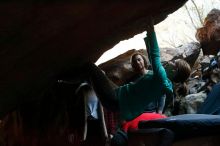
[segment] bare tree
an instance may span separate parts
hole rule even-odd
[[[193,19],[191,15],[187,5],[185,3],[184,8],[185,8],[187,13],[189,17],[193,27],[196,29],[197,27],[195,24]]]
[[[203,11],[200,11],[197,5],[194,0],[191,0],[193,5],[194,5],[196,11],[200,22],[202,26],[203,24],[203,19],[205,19],[201,17],[203,16],[201,15]]]
[[[205,18],[204,14],[205,9],[204,5],[201,5],[201,1],[192,0],[187,3],[181,8],[181,11],[187,15],[189,19],[182,19],[181,22],[183,26],[184,24],[184,28],[188,30],[192,30],[191,33],[188,33],[183,30],[179,36],[178,38],[175,34],[175,38],[173,35],[169,36],[170,37],[168,41],[167,39],[166,42],[164,38],[164,43],[172,47],[176,47],[180,45],[180,43],[183,44],[184,44],[191,41],[196,41],[194,32],[198,29],[198,28],[203,26],[203,23]],[[179,43],[177,43],[178,41]]]
[[[193,27],[195,28],[193,29],[198,29],[196,28],[203,26],[204,18],[205,18],[204,13],[205,10],[203,5],[199,6],[198,5],[194,0],[191,0],[191,4],[193,5],[190,5],[190,9],[187,5],[187,4],[184,5],[184,9],[185,8],[187,13],[189,17]]]

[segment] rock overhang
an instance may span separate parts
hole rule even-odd
[[[23,103],[37,100],[51,83],[55,80],[58,75],[71,69],[78,68],[86,62],[89,61],[95,62],[103,53],[114,46],[120,41],[131,37],[146,30],[146,27],[150,16],[155,18],[156,23],[163,21],[168,15],[176,10],[184,4],[187,0],[147,0],[125,1],[127,0],[113,1],[108,0],[102,1],[62,1],[58,0],[38,1],[10,1],[1,2],[0,9],[1,14],[0,35],[1,61],[0,65],[1,69],[0,76],[1,87],[0,92],[0,117]]]

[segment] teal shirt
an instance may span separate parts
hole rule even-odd
[[[122,120],[124,120],[128,121],[133,119],[143,113],[145,109],[152,105],[155,105],[160,97],[167,93],[172,93],[172,84],[167,77],[165,70],[162,65],[160,59],[160,53],[157,41],[155,32],[153,32],[147,35],[149,36],[145,38],[145,43],[149,50],[149,59],[151,63],[153,71],[148,73],[142,77],[136,82],[127,84],[116,89],[116,95],[119,101],[120,115]]]

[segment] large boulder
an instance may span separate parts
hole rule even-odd
[[[173,12],[183,5],[188,0],[138,0],[132,1],[122,0],[118,1],[106,0],[83,1],[77,0],[72,1],[64,0],[41,0],[19,1],[9,0],[1,2],[0,7],[0,32],[0,49],[1,47],[0,56],[1,60],[0,66],[1,70],[0,75],[0,117],[19,106],[23,103],[36,102],[41,96],[51,83],[55,82],[58,76],[62,73],[72,69],[76,72],[85,62],[90,61],[94,62],[106,51],[121,41],[131,37],[146,30],[147,25],[149,22],[149,16],[155,17],[155,23],[159,23],[165,19],[167,15]],[[76,75],[81,73],[79,71]]]
[[[204,21],[204,26],[198,29],[196,35],[197,40],[201,43],[204,55],[214,55],[218,53],[220,44],[220,10],[216,9],[212,9],[208,14]]]
[[[183,106],[179,108],[183,110],[180,113],[177,114],[196,114],[198,110],[204,102],[205,98],[206,100],[207,94],[204,92],[198,92],[200,93],[191,94],[187,95],[181,102],[183,102],[179,105]],[[184,112],[183,108],[184,109],[186,110]]]
[[[148,70],[149,69],[151,69],[151,66],[150,66],[146,49],[140,49],[138,50],[132,49],[114,58],[99,65],[99,66],[106,74],[112,81],[118,85],[122,85],[132,80],[137,74],[133,71],[130,62],[130,56],[136,52],[140,52],[145,56],[149,66]],[[200,46],[199,44],[195,42],[191,42],[191,43],[181,46],[177,48],[161,48],[160,53],[162,62],[165,63],[168,61],[178,59],[184,59],[189,63],[191,67],[193,67],[200,54]]]

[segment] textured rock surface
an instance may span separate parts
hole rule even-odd
[[[204,26],[198,29],[197,32],[196,37],[198,41],[202,44],[203,52],[205,54],[210,54],[215,55],[219,51],[220,41],[220,10],[216,9],[212,9],[214,10],[211,10],[205,19],[204,24]]]
[[[131,55],[137,51],[141,53],[146,56],[147,61],[149,62],[148,59],[146,51],[146,49],[134,50],[134,49],[126,52],[104,63],[99,65],[100,68],[104,70],[107,76],[114,82],[119,85],[122,85],[132,80],[132,78],[134,78],[136,74],[133,72],[131,67],[130,60]],[[165,63],[166,62],[173,59],[174,60],[179,58],[184,59],[193,67],[195,63],[198,58],[200,51],[200,45],[197,43],[194,42],[190,43],[174,49],[172,48],[161,48],[161,61]],[[150,66],[149,64],[149,68],[150,70]]]
[[[132,77],[136,75],[135,74],[132,70],[131,64],[130,63],[130,59],[131,55],[137,51],[138,50],[132,49],[134,50],[130,50],[108,61],[99,65],[100,68],[105,71],[106,75],[116,84],[118,85],[122,85],[131,80]],[[143,50],[140,50],[138,51],[143,53]]]
[[[0,65],[1,70],[0,75],[0,117],[9,111],[15,108],[25,102],[34,101],[39,98],[47,87],[53,82],[60,73],[75,69],[75,70],[87,61],[91,61],[95,62],[104,52],[111,48],[120,41],[131,37],[146,30],[149,16],[153,16],[157,23],[165,19],[167,15],[175,11],[187,1],[185,0],[147,0],[125,1],[127,0],[113,1],[108,0],[102,1],[98,0],[92,1],[65,1],[58,0],[54,1],[50,0],[30,1],[14,1],[10,0],[5,2],[1,2],[0,9],[0,33],[0,56],[1,60]]]

